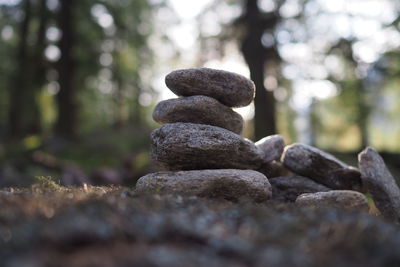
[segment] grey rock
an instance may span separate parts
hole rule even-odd
[[[180,96],[205,95],[217,99],[222,103],[230,107],[237,107],[246,106],[250,104],[254,98],[255,92],[255,86],[253,82],[245,77],[238,74],[226,71],[207,68],[195,68],[191,69],[176,70],[167,75],[165,79],[165,83],[171,91]]]
[[[377,207],[385,218],[400,223],[400,190],[394,178],[387,168],[382,158],[375,149],[368,147],[359,154],[359,167],[361,171],[361,177],[365,186],[367,191],[371,194]]]
[[[299,175],[311,178],[317,182],[333,189],[346,189],[360,191],[362,190],[361,175],[358,169],[349,166],[333,156],[318,149],[304,144],[295,144],[285,147],[281,160],[286,168]]]
[[[283,137],[280,135],[271,135],[273,136],[268,136],[263,138],[255,143],[255,144],[264,154],[264,159],[266,162],[270,162],[274,160],[278,160],[280,159],[285,146],[285,142]]]
[[[258,172],[250,170],[224,169],[219,170],[203,170],[181,171],[174,172],[170,171],[164,172],[152,173],[142,177],[138,181],[136,187],[136,192],[147,193],[161,193],[187,195],[194,195],[202,197],[221,198],[236,201],[242,198],[248,198],[254,201],[259,202],[267,200],[271,197],[271,186],[266,177],[262,174]]]
[[[215,99],[207,96],[198,95],[196,96],[192,96],[162,101],[156,106],[153,112],[153,119],[157,122],[163,124],[167,123],[184,122],[202,124],[206,124],[221,127],[229,130],[235,133],[240,134],[243,128],[243,118],[237,113],[230,108],[222,104]]]
[[[347,190],[334,190],[326,192],[308,193],[300,195],[296,200],[296,204],[301,205],[313,206],[318,207],[324,207],[328,206],[332,207],[341,208],[348,210],[357,210],[361,211],[368,212],[369,210],[368,202],[365,196],[361,193],[355,191]]]
[[[158,129],[154,130],[151,134],[151,156],[160,166],[168,170],[219,169],[256,169],[263,163],[262,154],[254,143],[228,130],[219,127],[199,124],[185,123],[174,123],[167,124]]]
[[[275,200],[287,202],[294,202],[299,195],[306,193],[310,193],[323,192],[330,191],[331,189],[323,185],[317,183],[311,179],[305,177],[297,176],[292,176],[290,177],[276,177],[269,179],[270,185],[271,183],[272,189],[273,199]]]
[[[256,171],[263,173],[266,177],[271,178],[275,177],[288,176],[293,176],[294,174],[284,167],[281,162],[273,160],[274,161],[268,162],[263,162],[261,165]]]

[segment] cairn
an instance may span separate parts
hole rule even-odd
[[[162,101],[154,108],[153,119],[164,126],[151,132],[151,157],[164,171],[149,174],[140,178],[136,186],[137,192],[152,193],[161,193],[220,198],[236,201],[242,198],[247,198],[257,202],[271,201],[286,202],[294,202],[298,205],[317,206],[330,206],[353,210],[368,211],[368,201],[362,193],[370,192],[384,217],[400,222],[400,191],[380,156],[375,150],[368,148],[359,155],[359,169],[349,166],[331,155],[316,148],[303,144],[294,144],[286,146],[283,137],[279,135],[268,136],[255,143],[240,136],[243,128],[243,118],[231,108],[248,106],[254,98],[255,87],[252,81],[240,75],[225,71],[206,68],[175,70],[166,76],[166,86],[180,98]]]
[[[220,197],[231,200],[236,200],[245,197],[258,202],[270,199],[272,195],[271,186],[265,175],[256,171],[264,162],[264,153],[252,142],[240,136],[243,128],[243,118],[231,108],[247,106],[254,100],[255,87],[252,81],[240,75],[225,71],[206,68],[199,68],[174,71],[166,76],[166,84],[169,89],[180,97],[160,102],[155,108],[153,115],[154,120],[164,125],[160,128],[153,131],[151,135],[151,158],[166,171],[146,175],[138,180],[136,188],[141,192],[151,192],[172,193],[212,197]]]

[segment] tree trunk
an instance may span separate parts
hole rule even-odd
[[[44,52],[46,45],[46,41],[45,37],[47,26],[48,21],[47,2],[46,0],[41,0],[39,4],[39,26],[37,34],[37,38],[34,55],[33,61],[35,64],[35,70],[31,70],[34,74],[33,81],[33,86],[32,90],[33,94],[33,98],[36,99],[46,81],[45,77],[46,73],[46,66],[44,56]],[[34,124],[36,125],[36,129],[38,133],[42,132],[42,122],[40,110],[39,105],[35,105],[32,111],[35,117]]]
[[[142,125],[142,118],[141,114],[142,112],[142,108],[139,101],[140,94],[142,90],[141,89],[140,85],[136,85],[134,98],[133,101],[132,120],[133,125],[137,126],[138,127]]]
[[[75,83],[75,62],[73,50],[75,45],[74,16],[75,0],[65,0],[60,1],[61,5],[59,16],[59,26],[62,32],[62,37],[59,44],[59,47],[61,51],[61,57],[58,66],[60,91],[57,95],[57,104],[58,114],[55,131],[56,135],[66,138],[72,138],[76,137],[78,128],[77,108],[78,108],[76,96],[77,96],[77,89]]]
[[[26,99],[26,92],[28,89],[28,80],[27,73],[29,60],[28,59],[28,43],[27,43],[31,18],[31,4],[30,0],[24,0],[21,4],[24,11],[24,17],[20,25],[19,34],[19,41],[16,58],[17,64],[17,68],[15,72],[15,77],[12,79],[10,88],[11,90],[10,95],[9,126],[9,133],[12,138],[18,138],[24,136],[28,130],[24,109],[25,111],[27,107],[25,102],[34,100],[30,99]]]
[[[273,29],[275,26],[275,20],[266,20],[262,17],[256,1],[252,0],[246,0],[245,9],[245,13],[243,17],[244,21],[246,34],[242,42],[241,49],[247,64],[250,70],[250,75],[256,86],[256,96],[254,102],[255,106],[254,127],[254,138],[257,140],[265,136],[275,134],[276,132],[275,109],[275,100],[272,92],[266,90],[264,85],[265,71],[265,64],[267,57],[268,51],[261,42],[263,33],[268,29]]]
[[[363,149],[369,145],[369,139],[368,120],[371,112],[371,108],[368,104],[366,98],[366,96],[367,92],[366,92],[364,87],[365,85],[360,82],[359,93],[358,92],[359,95],[356,101],[357,101],[358,110],[357,123],[359,128],[360,134],[360,148]]]
[[[122,77],[121,76],[121,71],[119,62],[116,63],[113,68],[114,81],[116,85],[116,91],[114,94],[114,105],[115,103],[114,110],[115,108],[114,116],[115,116],[113,125],[115,129],[120,129],[124,127],[126,125],[127,119],[126,105],[124,99],[124,82]],[[119,58],[121,56],[116,53],[114,53],[114,58]]]
[[[316,112],[317,104],[317,100],[314,98],[312,98],[312,100],[311,104],[309,108],[309,124],[310,122],[309,129],[309,144],[312,146],[317,146],[317,140],[318,126],[319,122],[318,121],[318,117]]]
[[[267,91],[264,85],[264,62],[260,62],[256,59],[252,59],[249,64],[251,78],[255,83],[257,89],[256,94],[254,101],[255,108],[254,121],[254,137],[256,141],[266,136],[276,134],[275,107],[275,100],[272,91]]]

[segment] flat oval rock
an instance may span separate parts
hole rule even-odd
[[[142,193],[160,193],[169,194],[192,195],[203,197],[218,198],[222,198],[233,201],[236,201],[242,198],[248,198],[254,201],[259,202],[267,200],[271,197],[271,186],[265,176],[258,172],[250,170],[224,169],[218,170],[203,170],[181,171],[174,172],[170,171],[164,172],[152,173],[142,177],[138,181],[136,187],[136,191]]]
[[[353,190],[362,191],[361,175],[359,170],[350,166],[339,160],[333,156],[314,147],[298,143],[285,147],[281,160],[285,167],[298,175],[311,178],[317,182],[335,190]]]
[[[305,177],[297,176],[292,176],[288,177],[278,177],[270,178],[269,181],[272,187],[273,197],[274,200],[288,202],[294,202],[299,195],[306,193],[310,193],[323,192],[330,191],[331,189],[323,185],[317,183],[311,179]]]
[[[330,207],[343,208],[347,210],[356,210],[368,212],[369,208],[367,199],[363,194],[355,191],[347,190],[334,190],[326,192],[308,193],[300,195],[296,200],[296,204],[303,205],[309,205],[317,207]]]
[[[256,169],[263,163],[262,154],[258,148],[250,141],[228,130],[219,127],[200,124],[186,123],[174,123],[167,124],[158,129],[154,130],[151,134],[151,156],[160,166],[168,170],[231,169]]]
[[[177,70],[172,72],[166,76],[165,81],[166,84],[171,91],[180,96],[205,95],[216,99],[222,103],[230,107],[237,107],[246,106],[250,104],[254,98],[255,92],[255,86],[252,81],[241,75],[226,71],[207,68],[194,68],[190,69]]]
[[[243,118],[237,113],[230,108],[222,104],[215,99],[207,96],[198,95],[196,96],[192,96],[162,101],[156,106],[153,112],[153,119],[157,122],[163,124],[167,123],[186,122],[200,124],[207,124],[224,128],[238,134],[242,133],[243,125]]]

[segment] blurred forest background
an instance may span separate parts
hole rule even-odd
[[[257,93],[253,106],[237,109],[247,121],[244,136],[254,140],[276,133],[284,135],[287,143],[302,142],[327,150],[352,164],[356,162],[356,153],[369,144],[380,150],[393,169],[400,168],[400,74],[400,2],[396,0],[198,0],[0,0],[0,186],[28,185],[34,181],[36,176],[53,176],[65,185],[87,183],[99,184],[116,183],[134,184],[136,179],[152,169],[148,153],[150,131],[158,126],[151,119],[152,109],[159,100],[174,97],[164,85],[164,76],[174,69],[206,66],[236,72],[251,78],[256,83]]]

